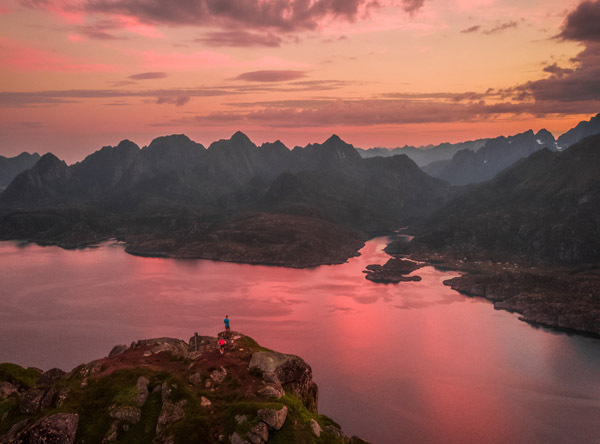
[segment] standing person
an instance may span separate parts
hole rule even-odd
[[[226,334],[230,332],[230,321],[228,317],[228,315],[226,315],[224,321]]]

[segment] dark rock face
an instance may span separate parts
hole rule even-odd
[[[553,135],[544,129],[535,134],[531,131],[507,137],[500,137],[488,140],[483,147],[476,152],[469,150],[458,151],[451,160],[443,164],[437,163],[433,165],[423,167],[424,171],[433,176],[444,180],[453,185],[464,185],[476,182],[481,182],[491,179],[497,174],[520,159],[544,148],[556,150],[556,144]]]
[[[37,388],[31,388],[23,394],[20,401],[19,408],[22,414],[34,414],[39,412],[41,407],[42,400],[45,394],[45,390]]]
[[[74,444],[79,418],[77,414],[58,413],[42,418],[34,423],[19,434],[16,442],[26,444]]]
[[[26,170],[17,176],[0,196],[0,206],[4,205],[17,204],[21,202],[31,205],[44,205],[62,201],[71,175],[69,168],[64,161],[62,161],[52,154],[48,153],[41,158],[32,169]]]
[[[566,132],[557,139],[557,143],[560,149],[565,149],[589,136],[600,134],[600,113],[599,113],[588,121],[582,121],[575,127]]]
[[[25,152],[15,157],[9,158],[0,155],[0,189],[8,186],[13,179],[20,173],[33,167],[41,157],[38,153],[30,154]]]
[[[262,372],[266,381],[279,383],[287,390],[289,390],[301,399],[309,410],[317,411],[318,399],[318,389],[316,384],[312,380],[312,369],[307,363],[297,356],[284,354],[273,352],[260,351],[253,354],[249,365],[250,369],[256,368]]]
[[[489,182],[473,188],[434,214],[422,228],[412,247],[424,247],[438,251],[450,251],[457,256],[469,260],[492,260],[496,261],[513,260],[526,263],[541,263],[570,264],[597,263],[600,259],[600,240],[597,229],[600,210],[600,135],[588,138],[562,152],[539,151],[504,171]]]
[[[37,383],[38,386],[45,386],[50,385],[64,377],[67,373],[62,370],[57,368],[53,368],[43,373],[38,380]]]

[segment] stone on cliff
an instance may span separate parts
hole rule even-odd
[[[260,395],[268,398],[279,399],[285,395],[285,393],[283,389],[280,385],[270,384],[258,390],[257,393]]]
[[[215,370],[211,372],[210,377],[215,383],[222,383],[227,375],[227,371],[224,367],[220,367],[220,368]]]
[[[314,434],[318,437],[320,437],[320,435],[322,432],[323,431],[321,427],[315,419],[311,419],[311,428]]]
[[[19,435],[19,441],[23,443],[32,444],[73,444],[75,440],[79,418],[78,414],[57,413],[40,419],[24,430]]]
[[[20,412],[24,414],[34,414],[40,411],[41,403],[45,393],[45,390],[38,388],[34,387],[26,391],[22,396],[20,401],[19,408]]]
[[[11,394],[17,393],[18,395],[18,388],[14,385],[9,382],[5,381],[1,382],[0,383],[0,400],[4,400],[8,398]]]
[[[287,406],[283,406],[280,410],[270,409],[259,409],[257,413],[260,420],[264,422],[266,425],[275,430],[280,430],[283,426],[287,417],[288,411]]]
[[[267,441],[269,436],[268,431],[268,426],[264,422],[260,422],[250,429],[246,436],[249,441],[253,444],[262,444]]]
[[[139,422],[141,418],[141,412],[140,408],[131,406],[121,406],[117,407],[115,406],[111,408],[109,413],[110,417],[115,419],[133,424],[135,424]]]
[[[112,357],[123,353],[129,349],[130,348],[123,344],[121,344],[113,347],[108,356],[108,357]]]
[[[38,378],[37,385],[40,386],[46,386],[50,385],[64,377],[67,373],[58,368],[54,368],[45,372]]]
[[[249,444],[249,442],[248,441],[243,439],[235,432],[230,436],[230,443],[233,444]]]
[[[297,356],[267,351],[260,351],[253,354],[249,365],[250,369],[256,368],[262,371],[263,377],[266,381],[278,383],[283,386],[301,399],[306,407],[312,411],[316,412],[318,400],[318,389],[316,384],[312,380],[312,369],[306,362]]]
[[[137,381],[136,385],[137,393],[134,397],[134,402],[139,408],[143,407],[149,395],[148,385],[149,381],[146,377],[140,376]]]

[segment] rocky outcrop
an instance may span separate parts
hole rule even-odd
[[[316,412],[318,403],[318,389],[316,385],[312,380],[312,369],[306,362],[297,356],[269,351],[260,351],[254,353],[250,361],[249,368],[258,370],[262,373],[262,378],[266,381],[281,385],[287,391],[289,391],[300,398],[308,409]]]
[[[79,418],[78,414],[59,413],[44,417],[34,422],[19,433],[13,441],[9,440],[7,442],[13,442],[16,444],[73,444],[75,441]]]
[[[226,353],[220,354],[216,337],[193,336],[189,342],[171,338],[158,338],[136,341],[128,347],[122,346],[107,357],[79,366],[68,373],[55,369],[43,373],[9,364],[0,364],[1,406],[4,412],[0,418],[0,444],[68,444],[94,442],[106,444],[116,442],[139,442],[157,444],[176,444],[185,442],[264,444],[272,439],[276,441],[345,444],[351,442],[332,421],[317,413],[317,387],[312,380],[312,369],[299,357],[266,350],[250,338],[234,331],[218,334],[227,341]]]
[[[405,276],[422,267],[424,265],[413,261],[399,258],[391,258],[383,265],[368,265],[364,271],[366,279],[380,283],[397,283],[403,281],[421,281],[421,276]]]

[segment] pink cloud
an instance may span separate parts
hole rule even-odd
[[[68,34],[67,38],[71,41],[74,42],[79,42],[84,40],[86,39],[82,36],[78,34]]]
[[[60,53],[36,48],[25,43],[7,39],[0,39],[0,66],[6,67],[18,71],[42,71],[65,72],[108,72],[115,71],[116,67],[113,65],[97,63],[82,63],[82,61]]]
[[[121,15],[117,17],[120,24],[122,28],[132,33],[138,34],[145,37],[154,38],[163,38],[164,34],[157,30],[155,26],[142,23],[135,17],[129,16]]]
[[[8,7],[0,6],[0,15],[7,14],[9,14],[11,12],[9,8]]]

